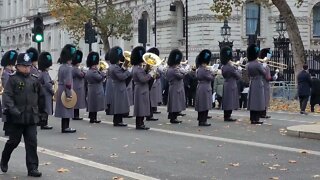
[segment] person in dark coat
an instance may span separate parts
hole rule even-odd
[[[311,77],[309,73],[308,72],[308,65],[306,64],[303,65],[303,70],[300,72],[299,73],[297,77],[298,85],[298,93],[300,105],[300,114],[304,114],[307,115],[307,113],[305,111],[308,101],[310,95],[311,83]]]
[[[142,57],[145,53],[146,52],[144,48],[140,46],[137,46],[132,50],[131,55],[131,64],[133,65],[132,74],[132,78],[134,82],[134,116],[136,116],[136,129],[144,130],[148,130],[149,128],[144,125],[144,117],[150,116],[150,96],[149,83],[151,79],[152,81],[152,76],[146,72],[144,68],[142,67],[143,61]]]
[[[184,79],[184,85],[185,85],[187,106],[189,106],[194,107],[195,105],[196,92],[197,88],[198,82],[196,75],[196,69],[195,67],[196,66],[192,67],[191,71],[187,73]]]
[[[98,70],[99,58],[99,53],[95,52],[90,52],[88,55],[87,60],[86,62],[89,69],[85,75],[85,78],[88,83],[88,93],[87,98],[88,104],[88,108],[90,123],[100,123],[101,121],[97,119],[97,112],[105,110],[104,101],[104,94],[103,81],[105,80],[106,76],[107,75],[103,72]]]
[[[109,72],[110,77],[112,81],[112,87],[113,91],[112,92],[108,92],[106,93],[110,93],[113,98],[110,108],[110,114],[113,114],[113,125],[116,126],[122,127],[128,125],[123,123],[123,117],[127,114],[129,113],[130,109],[129,101],[127,92],[126,81],[131,75],[131,73],[126,69],[129,67],[121,67],[119,66],[120,62],[120,59],[123,59],[123,51],[120,47],[116,46],[110,50],[110,52],[109,56],[111,65],[110,66],[108,70]]]
[[[10,75],[14,73],[14,68],[18,55],[18,53],[14,50],[8,50],[3,56],[1,60],[1,66],[3,66],[4,67],[1,78],[2,87],[4,88],[9,79]],[[8,136],[10,131],[10,126],[6,121],[6,116],[2,116],[2,121],[4,122],[3,127],[4,132],[5,136]],[[0,110],[2,111],[2,106]]]
[[[72,128],[69,127],[70,119],[74,117],[74,109],[72,108],[66,108],[63,104],[61,98],[63,92],[65,92],[67,98],[71,98],[72,96],[73,82],[72,72],[72,68],[71,64],[73,56],[74,56],[76,51],[76,47],[74,45],[68,44],[66,45],[65,45],[60,54],[59,63],[62,63],[61,64],[58,71],[58,89],[56,93],[56,98],[55,117],[58,117],[62,119],[61,124],[61,132],[64,133],[72,133],[76,132],[76,130]]]
[[[312,73],[311,76],[311,96],[310,100],[311,112],[314,112],[314,107],[316,104],[320,105],[320,80],[316,77],[314,73]]]
[[[73,67],[72,73],[73,77],[73,88],[75,92],[77,95],[77,100],[76,104],[74,108],[74,116],[73,120],[82,120],[84,119],[80,117],[80,109],[85,109],[86,107],[86,101],[85,82],[85,73],[83,69],[80,69],[80,65],[82,61],[83,55],[82,51],[78,50],[77,50],[74,57],[73,56],[72,63],[71,63]]]
[[[271,116],[268,116],[267,113],[267,108],[269,107],[270,103],[270,85],[269,83],[272,79],[270,70],[269,66],[268,66],[266,61],[269,61],[271,58],[272,53],[270,49],[271,48],[265,48],[261,50],[259,54],[259,58],[263,60],[264,61],[263,66],[265,69],[266,74],[263,80],[264,85],[264,89],[265,97],[266,108],[261,114],[261,118],[271,118]]]
[[[158,114],[162,112],[157,111],[157,106],[162,102],[162,98],[161,81],[161,71],[160,73],[158,69],[156,78],[153,83],[150,92],[150,96],[151,106],[152,114]],[[154,48],[150,48],[147,52],[155,54],[158,56],[160,56],[160,50],[159,52],[158,48],[152,47]],[[158,120],[152,117],[149,117],[150,118],[146,120]]]
[[[248,62],[246,66],[246,69],[250,78],[249,94],[248,101],[248,108],[246,109],[250,110],[250,118],[251,124],[262,124],[264,123],[260,121],[261,112],[265,110],[266,109],[265,94],[263,79],[266,77],[266,71],[262,64],[257,60],[258,55],[260,50],[254,43],[247,48],[247,54]]]
[[[229,47],[225,47],[221,49],[220,54],[220,59],[223,66],[221,67],[222,75],[224,78],[223,90],[222,101],[222,108],[224,111],[224,121],[229,122],[236,121],[236,119],[231,118],[232,111],[238,109],[239,107],[239,95],[238,91],[237,82],[241,77],[241,76],[238,70],[231,64],[232,56],[232,49]]]
[[[40,84],[37,77],[30,73],[31,69],[31,59],[26,52],[18,55],[16,68],[17,72],[14,74],[10,75],[8,82],[5,87],[3,98],[4,111],[8,121],[11,125],[10,126],[11,131],[2,153],[1,162],[1,168],[2,172],[7,172],[8,168],[8,162],[13,151],[20,143],[22,135],[24,139],[26,152],[26,164],[28,172],[28,176],[37,177],[42,176],[42,173],[38,171],[39,162],[37,152],[37,123],[39,123],[39,115],[44,113],[45,101],[44,95]]]
[[[169,83],[168,100],[167,108],[168,114],[168,119],[170,119],[170,123],[177,124],[177,123],[181,123],[183,121],[177,120],[177,117],[181,112],[182,111],[186,109],[186,103],[184,87],[183,79],[186,74],[186,71],[182,70],[179,66],[183,56],[181,51],[177,49],[175,49],[170,52],[167,64],[169,65],[168,69],[166,73],[166,77]]]
[[[44,92],[45,102],[45,109],[44,107],[45,116],[42,116],[43,120],[42,118],[40,122],[41,129],[47,130],[52,129],[52,126],[48,126],[48,116],[53,114],[53,97],[54,93],[53,86],[54,83],[50,76],[49,71],[49,69],[52,65],[52,57],[50,53],[48,52],[43,52],[39,54],[38,65],[40,71],[39,78],[38,78],[42,88],[43,94]]]
[[[38,68],[38,60],[39,54],[38,50],[32,47],[28,48],[30,49],[27,49],[26,53],[28,54],[31,59],[32,64],[31,69],[31,74],[33,74],[37,76],[41,75],[40,74],[40,72]]]
[[[198,60],[200,64],[200,65],[196,73],[196,76],[198,80],[198,84],[196,93],[195,108],[195,109],[198,113],[198,121],[199,121],[198,125],[201,126],[209,126],[212,124],[208,123],[207,124],[208,113],[211,108],[212,110],[212,88],[211,83],[214,79],[215,78],[213,73],[207,66],[209,65],[211,58],[212,54],[210,50],[204,49],[206,50],[202,50],[198,56]]]

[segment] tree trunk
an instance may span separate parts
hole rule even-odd
[[[286,24],[287,28],[287,33],[288,33],[292,49],[293,55],[294,65],[294,69],[295,75],[297,75],[300,70],[301,72],[304,63],[306,62],[305,59],[304,45],[303,44],[297,22],[291,9],[286,1],[287,0],[272,0],[272,3],[276,6],[283,18]],[[294,78],[297,79],[297,76]]]
[[[109,37],[105,36],[102,37],[103,40],[104,48],[103,47],[104,52],[108,52],[110,50],[110,46]]]

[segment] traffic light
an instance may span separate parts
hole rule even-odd
[[[43,19],[40,15],[39,13],[34,19],[34,26],[32,30],[33,36],[32,38],[33,42],[39,43],[44,41],[44,28]]]
[[[94,30],[92,24],[89,20],[89,22],[85,24],[85,43],[90,44],[97,42],[97,33],[95,29]]]

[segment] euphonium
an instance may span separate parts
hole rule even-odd
[[[161,61],[160,57],[153,53],[148,53],[150,52],[143,54],[143,60],[146,65],[146,71],[154,73],[154,75],[156,75],[156,71],[158,69],[154,67],[157,67],[161,64],[162,60]]]
[[[107,70],[109,67],[109,66],[107,62],[103,60],[100,60],[98,66],[98,70],[101,71]]]

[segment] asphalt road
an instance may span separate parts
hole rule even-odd
[[[250,125],[249,120],[249,113],[245,111],[237,111],[233,113],[240,120],[235,123],[224,123],[222,117],[222,111],[213,110],[209,114],[213,116],[211,127],[197,127],[196,112],[192,109],[185,110],[186,116],[179,119],[184,122],[180,124],[169,124],[165,107],[160,107],[161,114],[155,114],[159,121],[145,123],[152,128],[148,131],[134,130],[134,118],[123,120],[133,126],[125,127],[112,127],[112,116],[106,116],[103,112],[99,113],[99,118],[104,122],[100,124],[89,124],[88,119],[81,121],[71,121],[71,127],[78,129],[76,134],[60,134],[60,120],[54,117],[50,118],[49,124],[53,126],[54,130],[38,130],[38,137],[40,166],[39,170],[43,172],[43,179],[101,179],[105,180],[114,179],[167,179],[171,180],[217,179],[228,180],[239,179],[243,180],[272,179],[320,179],[320,147],[319,140],[305,139],[285,135],[285,130],[287,126],[320,122],[320,116],[311,114],[307,116],[293,113],[269,113],[273,117],[265,121],[264,125]],[[0,179],[26,179],[25,154],[23,147],[19,147],[12,155],[8,172],[0,175]],[[7,137],[0,137],[0,145],[2,149]],[[81,115],[86,118],[88,114],[82,110]],[[58,173],[59,169],[66,172]]]

